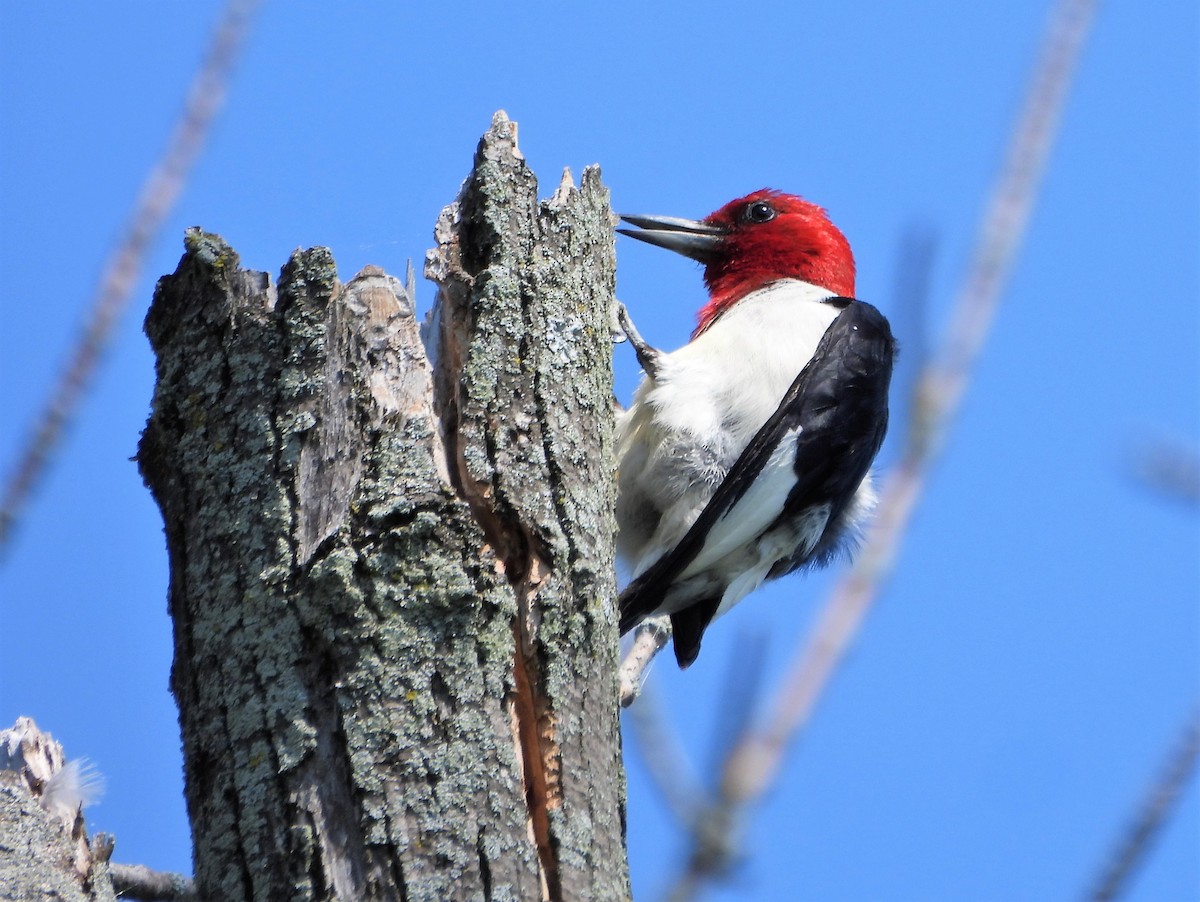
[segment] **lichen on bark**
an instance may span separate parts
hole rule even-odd
[[[171,565],[170,603],[177,649],[171,684],[180,706],[198,891],[208,898],[623,899],[629,893],[624,848],[624,792],[616,714],[609,316],[614,278],[608,198],[595,169],[542,204],[515,143],[515,126],[498,113],[459,199],[441,219],[430,268],[440,286],[432,368],[417,328],[411,287],[371,267],[343,286],[327,249],[296,252],[274,285],[265,274],[248,272],[221,238],[192,229],[177,273],[161,279],[145,326],[158,358],[158,383],[138,462],[164,514]]]

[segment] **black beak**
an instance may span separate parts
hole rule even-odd
[[[621,215],[622,220],[640,229],[636,230],[617,228],[617,232],[648,243],[674,251],[705,264],[709,263],[726,232],[720,228],[699,221],[663,216]]]

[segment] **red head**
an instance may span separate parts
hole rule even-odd
[[[662,217],[622,217],[647,231],[621,231],[628,235],[675,250],[705,264],[704,278],[711,296],[700,312],[696,335],[704,331],[721,313],[750,292],[776,280],[791,278],[810,282],[844,297],[855,295],[855,267],[849,243],[841,232],[831,223],[823,209],[799,197],[770,189],[759,190],[725,205],[700,222]]]

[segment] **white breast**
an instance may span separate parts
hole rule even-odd
[[[617,421],[617,448],[619,456],[618,550],[638,575],[681,539],[751,438],[776,409],[787,389],[813,354],[820,339],[840,310],[822,301],[834,296],[829,291],[798,280],[781,280],[752,293],[733,306],[696,339],[661,359],[656,380],[644,379],[629,409]]]

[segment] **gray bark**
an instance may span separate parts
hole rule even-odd
[[[100,833],[89,841],[81,809],[90,793],[80,784],[88,782],[81,769],[68,764],[60,743],[39,729],[31,719],[20,717],[11,728],[0,730],[0,900],[18,902],[40,900],[66,902],[116,902],[108,861],[113,847],[111,838]]]
[[[617,710],[610,328],[614,264],[608,196],[595,169],[539,204],[534,180],[515,145],[515,125],[498,113],[457,203],[443,212],[427,268],[441,292],[431,336],[437,363],[431,368],[415,322],[411,288],[371,267],[343,286],[327,249],[294,253],[277,282],[241,268],[236,254],[216,236],[192,230],[178,271],[160,282],[145,326],[158,359],[158,383],[138,462],[163,512],[171,563],[170,604],[177,646],[171,684],[179,704],[199,895],[213,899],[623,899],[629,896]]]
[[[74,837],[42,809],[31,793],[10,776],[0,774],[0,901],[62,900],[66,902],[109,902],[116,899],[111,883],[102,864],[86,874],[80,874],[74,867],[78,837]]]

